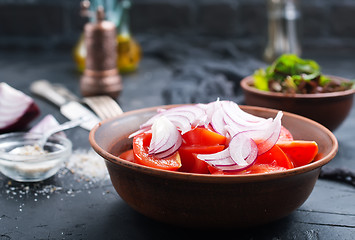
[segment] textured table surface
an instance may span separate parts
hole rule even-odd
[[[117,194],[108,179],[92,181],[78,177],[76,173],[63,172],[43,182],[27,184],[15,182],[0,174],[0,239],[168,239],[188,238],[195,236],[220,239],[231,235],[245,239],[353,239],[355,235],[355,186],[342,182],[319,179],[309,199],[298,209],[288,216],[278,221],[252,229],[216,231],[208,229],[202,230],[180,228],[163,224],[147,218],[132,210]],[[75,70],[70,54],[66,53],[35,53],[7,52],[0,55],[0,81],[4,81],[32,96],[41,109],[41,117],[49,113],[56,117],[59,122],[64,122],[65,118],[59,112],[58,108],[44,100],[30,94],[29,89],[30,83],[38,79],[46,79],[56,83],[61,83],[79,95],[78,83],[80,76]],[[179,60],[169,61],[160,58],[148,51],[141,63],[139,71],[123,76],[124,90],[119,98],[119,102],[124,111],[169,103],[189,102],[189,98],[179,99],[174,97],[168,88],[178,86],[174,80],[178,81],[176,71]],[[355,104],[349,118],[334,132],[339,142],[339,151],[336,157],[328,166],[345,168],[355,171],[355,159],[354,155],[355,143]],[[323,67],[324,73],[352,78],[355,76],[355,56],[345,51],[330,53],[309,53],[305,56],[315,58]],[[67,132],[67,136],[73,141],[74,151],[89,150],[88,132],[79,127]],[[227,98],[242,102],[242,96],[234,81],[234,92],[225,92]],[[223,71],[231,74],[231,68]],[[231,79],[230,75],[222,81]],[[210,65],[216,66],[216,61]]]

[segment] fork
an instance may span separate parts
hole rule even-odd
[[[54,84],[46,80],[37,80],[40,81],[44,81],[50,86],[59,94],[66,99],[86,104],[97,116],[103,120],[117,116],[123,113],[122,109],[121,108],[115,100],[110,97],[106,95],[101,95],[95,96],[85,97],[82,99],[78,98],[74,93],[64,86],[60,84]]]
[[[108,96],[102,95],[98,96],[85,97],[81,100],[86,104],[103,120],[110,118],[115,117],[123,113],[122,109],[121,108],[115,100]]]

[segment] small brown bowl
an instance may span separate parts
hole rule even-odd
[[[89,136],[90,143],[95,151],[104,158],[114,187],[119,195],[135,210],[151,218],[164,222],[176,225],[190,227],[239,227],[254,226],[270,222],[283,217],[289,214],[304,203],[311,193],[320,172],[321,167],[330,161],[336,154],[338,147],[337,139],[327,128],[309,119],[293,114],[285,112],[281,123],[291,131],[295,139],[314,140],[319,144],[318,160],[308,165],[280,172],[248,175],[218,175],[183,173],[156,169],[136,164],[119,158],[120,153],[132,148],[132,140],[127,137],[139,128],[139,125],[155,114],[158,107],[154,107],[125,113],[116,118],[104,121],[92,129]],[[241,106],[242,109],[252,114],[263,117],[275,117],[277,110],[248,106]]]
[[[314,120],[320,123],[332,131],[336,129],[346,118],[350,111],[352,106],[355,89],[352,89],[344,91],[329,93],[303,94],[288,94],[263,91],[257,89],[253,86],[254,82],[254,78],[252,76],[248,76],[241,81],[240,83],[244,93],[245,103],[252,106],[258,106],[276,109],[298,114]],[[328,76],[339,81],[349,81],[349,80],[333,76]]]

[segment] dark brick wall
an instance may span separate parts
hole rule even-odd
[[[148,34],[164,35],[168,34],[186,37],[211,37],[229,38],[243,45],[260,47],[265,41],[267,33],[266,0],[136,0],[132,0],[131,23],[133,33],[137,36]],[[0,0],[0,48],[30,48],[47,49],[72,47],[76,41],[86,20],[79,16],[79,6],[80,0]],[[300,0],[302,19],[300,31],[301,42],[304,47],[316,47],[355,48],[355,26],[354,22],[355,10],[355,0]]]

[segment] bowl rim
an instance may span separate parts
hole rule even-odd
[[[47,139],[50,140],[59,140],[64,148],[57,151],[51,152],[41,155],[28,155],[10,154],[7,152],[0,151],[0,161],[4,161],[14,163],[25,163],[27,164],[32,163],[34,164],[42,162],[55,161],[59,159],[70,155],[72,150],[72,142],[68,138],[58,135],[54,135]],[[11,137],[19,137],[27,135],[32,138],[40,138],[43,134],[39,133],[27,132],[13,132],[0,135],[0,140],[2,140]],[[14,158],[15,155],[17,158],[15,161]]]
[[[187,104],[178,104],[174,105],[163,105],[154,107],[150,107],[126,112],[116,117],[102,121],[94,126],[89,135],[89,141],[92,147],[104,160],[116,165],[116,164],[146,173],[152,175],[158,175],[162,177],[167,177],[177,179],[182,179],[190,181],[207,182],[251,182],[271,180],[288,176],[292,176],[303,173],[309,172],[318,168],[320,168],[332,160],[338,151],[338,142],[334,134],[328,129],[322,125],[308,118],[288,112],[283,111],[284,114],[292,117],[297,118],[315,125],[328,135],[332,143],[332,147],[329,153],[316,161],[300,167],[277,172],[242,175],[216,175],[206,174],[190,173],[175,171],[164,170],[142,165],[125,160],[106,151],[97,144],[95,140],[95,134],[101,126],[111,121],[115,121],[121,118],[145,112],[156,110],[160,108],[170,108]],[[244,105],[238,105],[243,109],[270,111],[276,114],[279,110],[269,108]]]
[[[250,85],[254,79],[255,78],[251,75],[246,77],[241,80],[240,85],[244,91],[246,91],[265,96],[279,98],[279,97],[292,99],[290,98],[305,99],[313,99],[320,98],[318,99],[327,98],[332,98],[349,96],[354,94],[355,92],[355,88],[349,89],[344,91],[340,91],[327,93],[317,93],[301,94],[299,93],[291,94],[275,92],[266,91],[260,90],[254,87],[250,86]],[[338,79],[347,81],[351,81],[349,79],[331,75],[325,75],[327,76],[334,79]]]

